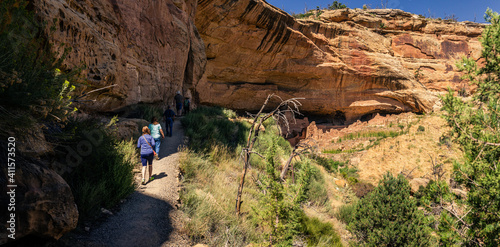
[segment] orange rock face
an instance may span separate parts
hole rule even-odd
[[[172,103],[176,91],[181,90],[185,96],[194,91],[193,85],[202,77],[205,68],[206,60],[203,42],[199,36],[193,22],[197,4],[196,0],[166,0],[162,1],[142,0],[133,1],[117,0],[87,0],[79,1],[71,0],[65,1],[47,0],[45,1],[34,1],[38,15],[48,23],[47,31],[56,51],[61,55],[65,48],[71,48],[64,65],[69,68],[85,66],[82,74],[91,85],[84,91],[113,86],[108,89],[93,93],[85,98],[87,106],[97,111],[111,111],[127,105],[143,102],[147,103],[164,102]]]
[[[466,84],[460,81],[460,73],[456,71],[455,63],[462,56],[479,58],[481,46],[478,40],[482,30],[482,25],[473,23],[457,23],[429,20],[398,10],[343,10],[326,11],[315,19],[298,20],[261,0],[228,1],[224,0],[199,0],[196,16],[196,24],[204,42],[208,61],[204,77],[195,86],[200,103],[219,105],[235,109],[256,110],[261,106],[268,94],[275,93],[284,98],[303,97],[301,110],[307,113],[323,115],[349,123],[373,113],[424,112],[431,110],[437,99],[436,95],[450,87],[456,89]]]

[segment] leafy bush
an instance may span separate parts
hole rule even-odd
[[[417,132],[424,132],[425,131],[425,127],[421,125],[419,125],[417,129]]]
[[[389,174],[386,174],[374,191],[358,201],[354,210],[352,218],[347,217],[350,221],[348,228],[357,238],[360,245],[365,246],[429,246],[431,241],[430,236],[430,230],[424,217],[423,212],[417,209],[417,201],[410,196],[410,187],[408,182],[401,174],[396,178]]]

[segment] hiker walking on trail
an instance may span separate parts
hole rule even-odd
[[[190,109],[190,103],[191,103],[189,98],[187,96],[184,101],[184,113],[187,114],[189,113]]]
[[[150,131],[148,127],[146,126],[145,125],[142,129],[142,135],[138,140],[137,148],[141,149],[140,153],[142,165],[142,184],[145,185],[146,183],[145,177],[146,173],[146,166],[149,165],[149,177],[147,181],[150,181],[154,179],[152,175],[152,165],[155,153],[153,146],[154,147],[155,146],[155,142],[154,138],[150,135]]]
[[[177,112],[177,116],[181,116],[182,112],[183,101],[184,97],[181,95],[180,91],[177,91],[175,96],[174,98],[176,106]]]
[[[155,154],[157,161],[159,158],[159,154],[161,142],[160,136],[161,138],[165,138],[164,134],[162,130],[161,126],[156,117],[153,117],[151,121],[151,123],[148,127],[153,138],[155,142],[155,148],[156,156]],[[161,137],[160,135],[161,133]]]
[[[171,137],[172,136],[172,132],[174,120],[176,115],[174,111],[173,111],[170,106],[171,105],[167,106],[167,110],[164,113],[164,119],[166,123],[166,129],[167,135]]]

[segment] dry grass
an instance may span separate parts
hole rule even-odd
[[[358,166],[360,179],[376,185],[386,172],[390,172],[395,175],[402,172],[412,178],[423,177],[432,178],[432,167],[433,163],[443,164],[443,167],[446,172],[445,176],[448,181],[452,172],[453,166],[452,162],[461,158],[462,154],[455,145],[451,144],[447,145],[440,144],[440,137],[449,130],[444,119],[437,114],[433,114],[424,116],[414,124],[410,128],[407,134],[392,138],[388,138],[381,140],[379,145],[373,147],[362,154],[359,158]],[[425,131],[418,131],[419,126],[423,126]]]

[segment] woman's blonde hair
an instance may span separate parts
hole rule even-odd
[[[142,133],[145,134],[150,134],[150,129],[146,126],[145,125],[142,129]]]

